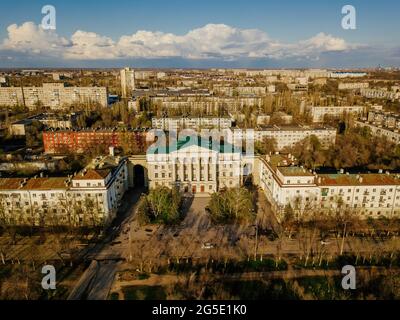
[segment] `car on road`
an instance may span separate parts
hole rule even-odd
[[[211,243],[206,242],[208,243],[203,243],[201,248],[204,249],[210,249],[215,248],[215,245]]]

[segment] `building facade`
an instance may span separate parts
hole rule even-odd
[[[53,154],[70,152],[75,153],[82,153],[86,152],[92,148],[100,147],[107,148],[111,146],[116,147],[123,147],[132,148],[133,153],[134,152],[144,153],[149,143],[154,142],[154,136],[147,129],[120,131],[113,129],[84,129],[80,130],[47,130],[42,133],[44,152],[48,154]]]
[[[0,178],[0,218],[4,224],[11,225],[40,226],[60,225],[83,226],[97,226],[107,224],[115,217],[122,198],[128,187],[128,180],[127,159],[107,156],[94,159],[90,165],[79,173],[73,176],[63,177],[6,178]]]
[[[297,143],[313,135],[319,139],[323,148],[327,148],[335,143],[336,139],[336,129],[329,127],[320,127],[298,126],[278,126],[261,126],[254,130],[253,129],[241,130],[232,130],[232,135],[228,135],[228,142],[239,146],[243,145],[243,141],[248,140],[252,140],[255,142],[262,142],[267,138],[276,140],[276,149],[280,151],[286,148],[293,147]]]
[[[310,106],[309,108],[313,123],[323,123],[326,116],[334,118],[338,118],[343,116],[346,114],[351,114],[356,116],[360,116],[364,113],[366,108],[363,106]]]
[[[183,142],[178,142],[175,147],[168,148],[162,147],[148,151],[146,157],[148,168],[148,179],[150,189],[160,186],[175,187],[179,188],[183,192],[187,192],[198,195],[209,195],[221,189],[239,187],[243,177],[241,165],[242,163],[242,154],[240,150],[229,144],[223,146],[213,145],[207,141],[195,137]]]
[[[184,129],[188,129],[199,130],[203,128],[209,128],[226,129],[232,127],[233,120],[231,118],[217,117],[166,117],[162,118],[152,118],[152,128],[159,129],[169,131],[178,131]]]
[[[103,87],[67,87],[62,83],[44,83],[42,87],[0,87],[0,106],[25,106],[32,109],[39,105],[53,109],[59,109],[77,103],[84,104],[97,103],[103,107],[107,107],[107,88]]]
[[[346,213],[355,214],[362,218],[374,218],[385,217],[392,218],[400,216],[400,176],[387,173],[349,174],[343,171],[333,174],[319,174],[294,165],[293,158],[277,154],[259,158],[260,164],[259,176],[260,186],[280,218],[284,216],[289,207],[295,212],[298,218],[311,213],[336,215]]]
[[[121,88],[122,92],[122,96],[123,98],[127,98],[131,97],[132,92],[135,88],[135,71],[129,68],[125,68],[120,71]]]

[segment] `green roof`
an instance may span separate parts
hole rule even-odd
[[[167,154],[174,151],[178,150],[182,150],[191,146],[196,145],[200,147],[206,148],[210,150],[216,151],[220,153],[241,153],[241,149],[229,143],[220,143],[216,141],[212,141],[203,138],[199,136],[192,138],[194,137],[187,136],[185,140],[181,139],[172,145],[168,145],[161,147],[156,146],[154,147],[150,147],[147,151],[147,153],[160,154]]]

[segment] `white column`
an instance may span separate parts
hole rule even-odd
[[[189,172],[188,174],[188,178],[191,183],[193,180],[193,164],[191,160],[190,163],[188,165]]]
[[[201,182],[199,181],[201,181],[200,176],[201,178],[201,161],[200,156],[197,160],[197,181]]]

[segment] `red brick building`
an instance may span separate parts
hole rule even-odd
[[[150,142],[146,141],[148,130],[134,130],[122,131],[106,129],[87,129],[83,130],[59,130],[43,131],[43,143],[45,153],[52,154],[60,154],[69,152],[76,153],[84,153],[91,150],[102,149],[106,150],[111,146],[123,148],[126,151],[134,153],[144,153]]]

